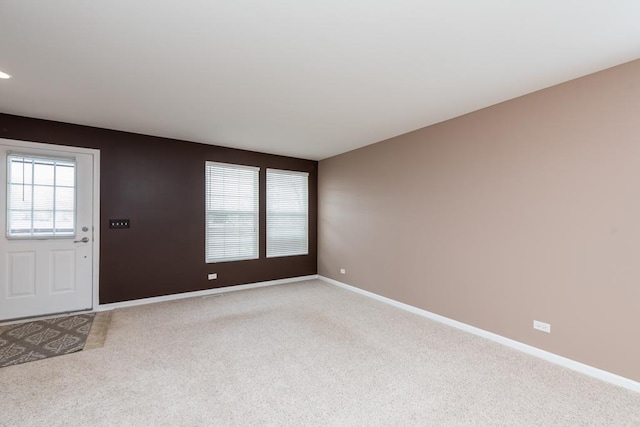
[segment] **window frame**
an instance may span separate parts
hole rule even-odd
[[[267,168],[265,175],[266,201],[265,205],[266,221],[266,240],[265,244],[266,248],[266,258],[277,258],[293,256],[304,256],[309,255],[310,229],[309,198],[309,173],[304,171],[271,168]],[[274,215],[273,210],[270,210],[270,196],[269,191],[270,187],[269,179],[270,173],[278,175],[287,175],[299,177],[304,177],[305,182],[304,205],[304,212],[299,213],[293,212],[284,212],[280,215],[304,215],[304,250],[293,252],[284,253],[275,251],[275,248],[270,254],[270,230],[278,227],[270,226],[270,215]]]
[[[205,161],[205,225],[205,260],[206,264],[237,261],[254,260],[260,258],[260,172],[260,168],[255,166],[228,163],[213,161]],[[214,245],[208,240],[215,237],[213,232],[209,233],[210,216],[214,211],[213,215],[224,216],[225,209],[209,209],[211,202],[210,198],[213,192],[210,186],[214,177],[210,177],[211,171],[215,167],[223,169],[242,171],[251,171],[253,176],[253,182],[254,186],[252,192],[255,197],[253,200],[254,208],[252,211],[229,211],[228,215],[234,215],[238,216],[244,214],[255,215],[253,220],[254,228],[254,241],[252,254],[244,256],[234,256],[218,257],[210,256],[209,249]]]

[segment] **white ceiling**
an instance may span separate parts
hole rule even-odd
[[[9,80],[0,80],[0,112],[28,116],[312,159],[322,159],[640,57],[640,0],[544,0],[528,1],[490,0],[184,0],[180,1],[142,0],[0,0],[0,69],[14,76]]]

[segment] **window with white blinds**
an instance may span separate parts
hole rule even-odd
[[[213,162],[206,162],[205,169],[206,239],[206,262],[212,263],[228,261],[254,259],[258,259],[258,178],[259,168],[254,167]]]
[[[267,223],[267,243],[267,257],[275,257],[308,254],[308,173],[293,171],[267,169],[266,173]]]
[[[75,235],[76,219],[76,164],[74,159],[63,159],[38,157],[13,153],[7,156],[7,237],[12,238],[70,237]]]

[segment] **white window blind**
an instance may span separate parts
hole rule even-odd
[[[267,199],[267,257],[275,257],[308,254],[308,173],[302,172],[268,169],[266,173]]]
[[[76,164],[74,159],[63,159],[39,157],[12,153],[7,156],[7,234],[8,238],[51,237],[67,237],[75,235],[76,202]]]
[[[206,239],[206,262],[217,262],[252,259],[258,259],[258,178],[259,168],[254,167],[213,162],[206,162],[205,169]]]

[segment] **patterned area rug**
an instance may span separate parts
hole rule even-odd
[[[4,367],[75,352],[83,349],[92,328],[95,313],[87,313],[10,325],[0,328],[0,367]]]

